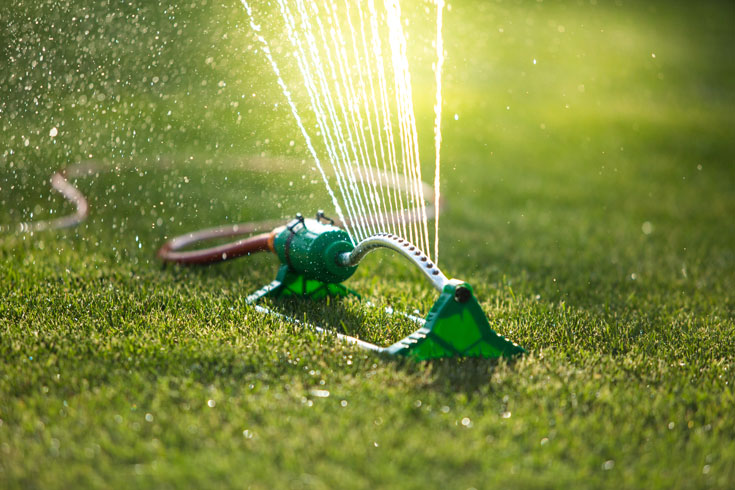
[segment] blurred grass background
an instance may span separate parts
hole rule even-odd
[[[29,235],[4,234],[0,238],[0,477],[3,487],[358,487],[727,487],[735,479],[734,368],[735,213],[733,2],[452,2],[445,21],[446,47],[443,192],[449,204],[441,226],[440,263],[446,272],[471,282],[497,330],[528,348],[530,355],[512,364],[470,360],[415,365],[383,360],[259,315],[244,305],[244,296],[272,279],[277,264],[267,256],[199,270],[162,269],[153,253],[167,237],[206,226],[306,212],[329,203],[264,60],[254,51],[241,4],[203,0],[178,3],[12,1],[0,10],[0,225],[67,214],[72,208],[48,188],[48,177],[56,169],[92,159],[102,171],[75,182],[90,197],[91,217],[77,229]],[[375,302],[426,312],[435,298],[426,283],[396,257],[375,253],[349,284]],[[425,175],[431,175],[432,78],[426,2],[401,2],[411,22],[413,77]],[[385,327],[379,314],[352,301],[300,306],[310,317],[384,344],[400,338],[408,326]]]

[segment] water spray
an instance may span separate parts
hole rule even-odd
[[[405,315],[421,325],[415,332],[391,346],[382,347],[337,333],[340,338],[369,350],[421,360],[460,356],[492,358],[512,356],[526,351],[497,333],[491,327],[468,283],[446,277],[438,267],[438,227],[441,131],[441,78],[444,55],[442,32],[444,0],[437,0],[435,132],[435,187],[433,213],[426,203],[422,173],[407,47],[399,1],[385,0],[381,17],[373,0],[363,4],[346,2],[338,9],[334,3],[323,9],[315,2],[280,0],[276,1],[290,48],[307,95],[305,107],[309,108],[334,174],[343,207],[329,180],[277,62],[249,0],[241,0],[248,16],[252,33],[271,68],[331,197],[340,222],[326,218],[320,211],[314,220],[299,216],[270,232],[227,245],[193,252],[179,251],[184,246],[208,238],[208,232],[173,239],[160,250],[160,259],[187,264],[225,260],[232,256],[268,250],[278,255],[281,265],[275,280],[246,298],[260,311],[278,314],[256,303],[264,297],[299,296],[314,299],[352,294],[342,283],[353,275],[360,261],[373,250],[388,249],[406,257],[441,294],[425,318]],[[427,221],[435,217],[434,262],[428,256],[430,241]],[[211,229],[211,238],[220,237],[235,230]],[[378,85],[372,83],[374,71]]]
[[[275,280],[248,296],[246,302],[261,312],[274,315],[295,323],[302,323],[256,303],[265,298],[299,297],[317,300],[327,297],[344,297],[355,293],[342,284],[352,276],[365,256],[378,249],[388,249],[401,255],[420,271],[440,295],[425,318],[409,315],[404,315],[419,325],[417,331],[389,346],[383,347],[313,325],[307,326],[321,333],[330,333],[345,341],[374,352],[407,357],[416,360],[426,360],[448,357],[476,357],[487,358],[510,357],[526,352],[523,348],[494,331],[474,294],[473,288],[462,280],[448,279],[424,252],[404,238],[390,233],[381,233],[368,237],[354,246],[347,232],[320,211],[313,220],[299,214],[286,224],[264,233],[229,244],[202,250],[180,251],[184,247],[207,240],[251,232],[254,227],[246,224],[207,230],[172,239],[161,248],[158,255],[163,261],[184,264],[200,264],[217,262],[262,251],[269,251],[277,255],[281,264]]]

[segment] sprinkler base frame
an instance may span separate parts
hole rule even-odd
[[[320,333],[332,334],[343,340],[368,350],[389,355],[406,357],[418,361],[452,357],[470,357],[489,358],[511,357],[525,353],[525,349],[494,331],[474,294],[472,287],[466,282],[453,279],[445,282],[440,295],[424,319],[409,315],[404,315],[422,325],[419,329],[403,339],[387,347],[383,347],[313,325],[305,325]],[[360,297],[357,293],[339,283],[323,282],[293,271],[288,265],[282,265],[275,280],[247,297],[246,303],[254,305],[258,311],[279,316],[299,324],[303,323],[256,304],[263,297],[289,297],[298,296],[313,299],[322,299],[328,296],[341,297],[352,295]]]

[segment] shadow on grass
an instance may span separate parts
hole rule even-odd
[[[273,300],[269,306],[280,313],[287,315],[291,318],[324,328],[330,331],[352,336],[379,346],[389,346],[418,329],[420,325],[397,312],[392,314],[386,312],[387,305],[369,305],[355,296],[343,298],[335,298],[331,297],[323,300],[315,300],[293,297]]]
[[[418,384],[422,389],[449,394],[463,394],[469,398],[493,390],[491,379],[497,370],[506,367],[512,370],[520,358],[478,358],[464,357],[444,358],[418,362],[407,358],[384,355],[382,359],[385,363],[390,363],[396,370],[413,377],[418,378]]]

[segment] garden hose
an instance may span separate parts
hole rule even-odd
[[[75,207],[74,212],[66,216],[48,220],[23,222],[16,225],[16,233],[33,233],[46,230],[70,228],[76,226],[85,220],[89,213],[89,205],[86,198],[68,179],[90,175],[97,170],[97,166],[92,162],[84,162],[55,172],[50,179],[51,188],[62,196]],[[0,226],[0,232],[11,231],[12,227],[8,225]]]
[[[261,230],[263,226],[270,222],[260,222],[223,226],[201,230],[176,237],[168,241],[159,249],[157,255],[163,262],[171,262],[183,265],[204,265],[232,259],[255,253],[269,250],[269,239],[272,233],[263,233],[238,240],[234,242],[204,249],[187,251],[180,250],[192,245],[216,239],[227,238],[244,235],[250,235],[255,232]]]
[[[156,256],[165,263],[176,263],[182,265],[206,265],[233,259],[255,253],[270,250],[264,247],[264,240],[267,233],[242,239],[229,243],[212,247],[187,251],[181,249],[202,244],[214,240],[250,235],[267,230],[273,230],[283,223],[275,220],[234,224],[205,229],[177,236],[167,241],[159,250]],[[434,190],[429,184],[421,181],[422,191],[428,203],[425,207],[419,208],[424,210],[427,219],[433,219],[439,211],[444,209],[446,205],[443,199],[439,205],[441,209],[436,210],[433,204]],[[389,213],[384,217],[387,221],[402,220],[407,224],[417,222],[419,214],[417,207]],[[317,221],[324,220],[335,226],[342,228],[356,222],[371,220],[374,216],[360,216],[351,221],[327,218],[321,210],[317,213]],[[385,174],[378,172],[376,178],[389,186],[393,186]],[[398,189],[403,189],[403,184],[397,184]],[[274,251],[271,246],[270,251]]]

